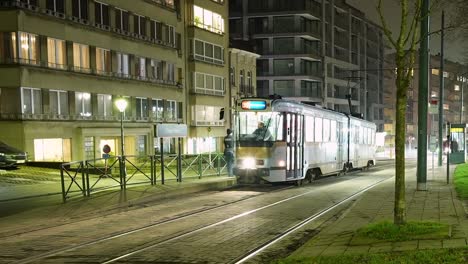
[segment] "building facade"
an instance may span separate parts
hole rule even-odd
[[[440,70],[440,56],[436,55],[430,56],[429,84],[428,95],[429,101],[427,121],[428,127],[427,136],[428,134],[429,149],[435,146],[435,142],[438,141],[439,122],[438,107],[440,101],[440,74],[444,75],[444,94],[443,103],[444,115],[443,119],[444,125],[444,129],[443,134],[445,139],[446,132],[445,127],[446,122],[455,123],[463,123],[468,121],[468,114],[466,111],[468,96],[466,89],[468,85],[468,67],[456,62],[445,60],[444,69],[442,74]],[[396,87],[395,83],[396,75],[395,69],[394,54],[388,54],[384,66],[388,69],[385,73],[385,97],[384,95],[385,109],[384,113],[385,119],[385,123],[384,132],[386,132],[385,145],[391,148],[395,146],[395,123]],[[413,150],[417,147],[418,137],[418,120],[420,117],[418,113],[419,81],[419,66],[416,64],[413,71],[413,75],[407,95],[406,126],[406,145],[408,150]]]
[[[291,99],[318,103],[328,108],[343,112],[362,113],[365,118],[377,123],[379,130],[383,130],[383,78],[384,42],[381,28],[368,20],[362,12],[349,5],[343,0],[297,0],[293,1],[283,0],[258,1],[252,0],[231,0],[229,19],[232,40],[250,41],[256,53],[262,55],[257,61],[257,90],[260,97],[275,94]],[[351,109],[349,109],[348,94],[351,101]]]
[[[184,153],[199,153],[205,151],[202,142],[213,141],[213,148],[208,151],[216,151],[230,117],[219,121],[219,109],[229,104],[230,98],[229,90],[225,88],[229,75],[227,61],[228,31],[224,24],[228,13],[227,4],[221,0],[202,1],[152,0],[127,1],[121,0],[12,0],[0,2],[0,119],[0,140],[28,152],[29,159],[39,161],[66,161],[99,158],[102,153],[102,145],[111,145],[111,154],[119,155],[120,137],[120,118],[124,117],[125,155],[144,155],[162,151],[174,153],[176,139],[166,139],[165,150],[160,150],[154,133],[155,125],[165,123],[186,123],[189,128],[189,135],[183,142]],[[115,101],[120,98],[127,99],[128,105],[122,116],[115,106]]]

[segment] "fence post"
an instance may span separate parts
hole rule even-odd
[[[62,197],[64,204],[66,201],[65,187],[64,178],[64,172],[63,174],[64,167],[63,163],[62,163],[60,171],[61,175],[61,181],[62,193]]]
[[[82,170],[83,185],[85,185],[87,186],[83,186],[85,194],[83,195],[88,196],[90,196],[91,188],[90,190],[89,177],[89,170],[88,163],[86,160],[85,163],[81,162],[80,161],[81,172]],[[84,164],[86,164],[86,173],[85,175],[85,171],[84,173],[85,168]],[[85,183],[85,179],[84,181],[85,176],[86,175],[86,185]]]
[[[222,171],[221,166],[221,157],[218,153],[217,156],[217,162],[218,172],[218,176],[222,175],[221,174],[221,169]]]
[[[198,159],[198,169],[199,179],[201,179],[202,175],[202,154],[199,154]]]
[[[164,173],[165,169],[164,164],[164,158],[163,143],[163,139],[161,136],[160,141],[160,153],[161,163],[160,161],[161,167],[161,180],[163,186],[164,184],[165,178]]]
[[[178,182],[182,182],[182,166],[181,149],[181,139],[182,138],[178,137],[178,159],[177,168]]]
[[[155,160],[153,155],[151,155],[150,158],[151,165],[150,165],[151,185],[154,185],[155,183],[155,169],[154,171],[155,164],[154,160]]]

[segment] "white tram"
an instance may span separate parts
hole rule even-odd
[[[239,183],[276,182],[282,182],[293,181],[300,184],[305,180],[310,181],[321,175],[339,173],[354,168],[365,168],[375,165],[375,137],[376,127],[374,123],[341,113],[319,107],[281,99],[246,98],[237,101],[237,112],[235,120],[236,158],[235,174]]]

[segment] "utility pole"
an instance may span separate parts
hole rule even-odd
[[[417,167],[417,190],[422,191],[427,191],[427,125],[428,103],[428,89],[429,77],[428,73],[429,69],[429,15],[429,0],[423,0],[423,3],[421,13],[421,34],[419,66],[420,70],[419,75],[419,91],[418,116],[419,114],[418,123],[418,144]]]
[[[444,92],[444,64],[445,66],[444,59],[444,43],[445,13],[446,12],[442,11],[442,17],[441,21],[442,25],[441,30],[441,44],[440,69],[439,73],[440,83],[439,97],[438,114],[439,118],[438,125],[438,150],[439,148],[438,155],[438,167],[442,166],[443,150],[443,130],[444,118],[443,114]]]

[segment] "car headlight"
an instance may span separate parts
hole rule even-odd
[[[447,147],[444,149],[444,153],[448,153],[450,149]]]
[[[246,158],[242,160],[242,167],[246,169],[254,169],[256,166],[256,162],[254,158]]]

